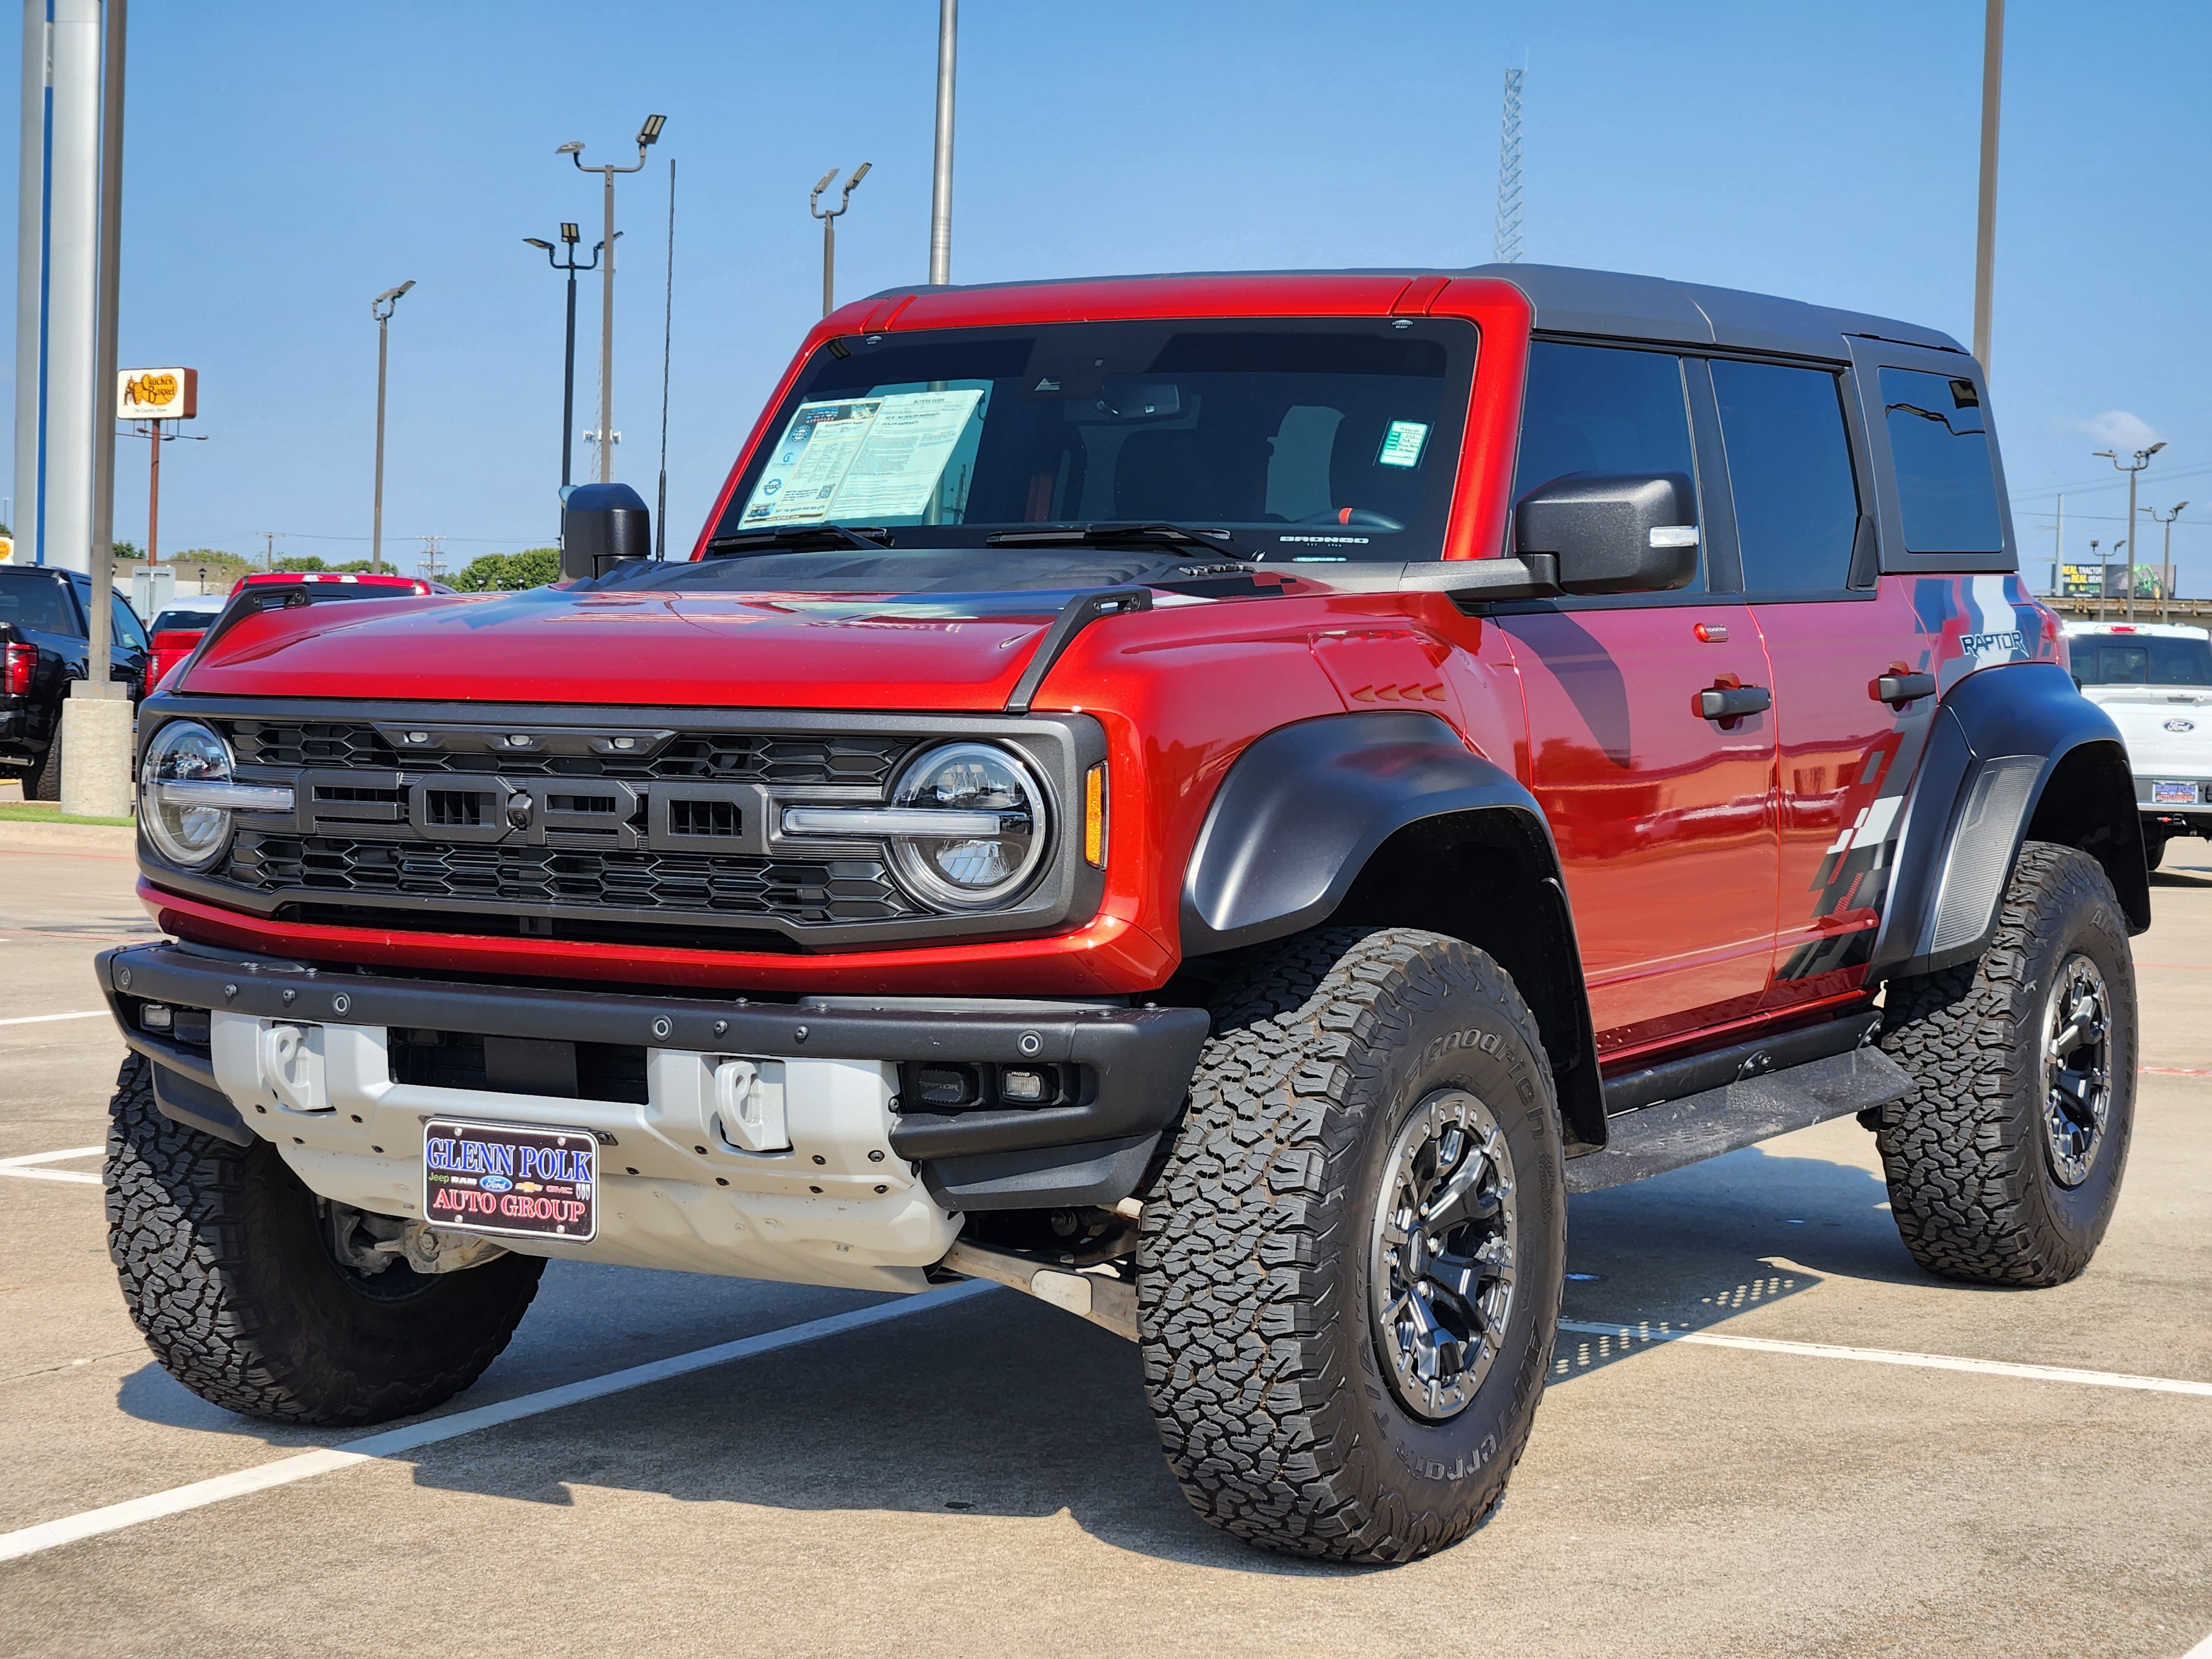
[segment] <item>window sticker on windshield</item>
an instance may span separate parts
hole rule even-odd
[[[743,529],[837,519],[867,520],[919,516],[926,508],[983,392],[981,387],[803,404],[776,444],[741,516]]]
[[[1381,465],[1409,468],[1417,465],[1430,428],[1428,423],[1401,420],[1390,422],[1385,434],[1376,461]]]

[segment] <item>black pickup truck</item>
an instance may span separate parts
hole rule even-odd
[[[61,709],[70,684],[88,674],[92,593],[89,576],[49,567],[0,565],[0,775],[21,775],[28,799],[58,800],[61,779]],[[112,595],[111,677],[128,684],[134,701],[143,695],[148,640],[140,621],[119,592]]]

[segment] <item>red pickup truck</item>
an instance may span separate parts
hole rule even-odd
[[[521,594],[395,597],[333,586],[242,596],[141,714],[143,897],[173,942],[109,951],[98,971],[128,1043],[107,1168],[114,1255],[135,1314],[163,1364],[210,1401],[285,1421],[360,1422],[423,1409],[474,1381],[521,1319],[548,1257],[903,1291],[960,1275],[1000,1279],[1134,1340],[1169,1463],[1203,1516],[1258,1545],[1358,1561],[1407,1559],[1462,1538],[1499,1501],[1544,1391],[1561,1297],[1568,1198],[1850,1114],[1875,1133],[1904,1242],[1930,1273],[1978,1283],[2051,1285],[2087,1265],[2115,1205],[2131,1126],[2137,1025],[2128,936],[2149,924],[2144,851],[2122,743],[2061,665],[2057,623],[2023,588],[1983,374],[1939,331],[1752,295],[1603,273],[1518,265],[1466,270],[1153,277],[896,291],[846,307],[811,331],[758,421],[687,561],[647,559],[643,503],[617,485],[571,496],[562,583]]]

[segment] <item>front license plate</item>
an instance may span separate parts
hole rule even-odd
[[[2196,805],[2197,799],[2197,786],[2192,781],[2154,781],[2151,785],[2151,800],[2153,805]]]
[[[547,1237],[583,1242],[595,1237],[596,1139],[589,1131],[532,1128],[454,1120],[433,1120],[424,1127],[423,1212],[427,1223],[442,1229],[505,1236]]]

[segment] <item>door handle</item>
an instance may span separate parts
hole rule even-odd
[[[1906,671],[1902,665],[1894,665],[1890,672],[1869,682],[1869,693],[1873,700],[1900,708],[1913,701],[1935,695],[1937,686],[1936,678],[1929,673]]]
[[[1751,685],[1721,684],[1697,693],[1696,711],[1702,719],[1725,723],[1771,708],[1771,696],[1769,689]]]

